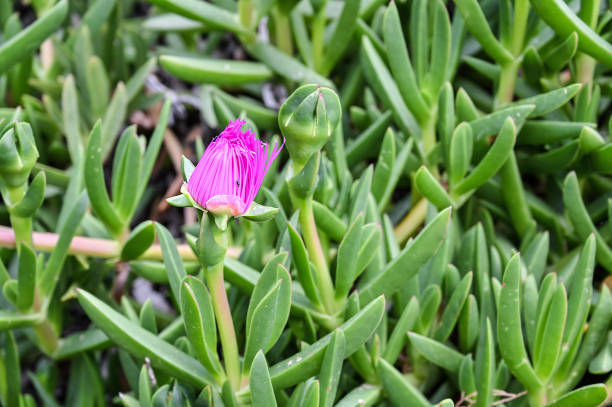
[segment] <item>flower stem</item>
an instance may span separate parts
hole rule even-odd
[[[318,234],[314,217],[312,205],[312,196],[303,200],[299,200],[299,220],[302,232],[309,257],[315,266],[317,282],[324,308],[330,314],[335,311],[333,283],[330,276],[328,267]]]
[[[233,321],[225,287],[223,273],[223,262],[213,266],[207,268],[206,278],[209,290],[211,295],[221,343],[225,368],[227,375],[234,390],[240,389],[240,368],[238,348]]]
[[[198,244],[202,264],[206,270],[205,274],[212,301],[221,343],[225,370],[233,390],[239,390],[241,380],[239,356],[236,336],[224,280],[224,260],[227,249],[229,229],[222,230],[217,226],[215,215],[209,214],[202,214],[200,233]]]

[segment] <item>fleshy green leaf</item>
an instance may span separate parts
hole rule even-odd
[[[214,380],[209,373],[199,362],[148,331],[134,324],[109,306],[86,291],[78,289],[77,293],[80,304],[92,321],[110,337],[117,344],[135,356],[141,358],[149,357],[152,365],[188,383],[198,386],[213,385]]]

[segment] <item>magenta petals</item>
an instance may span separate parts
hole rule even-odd
[[[257,139],[250,129],[244,131],[240,130],[245,123],[243,119],[236,119],[228,124],[221,134],[214,139],[205,151],[188,181],[187,188],[190,195],[200,206],[213,213],[239,216],[246,212],[260,189],[265,175],[283,147],[276,144],[271,148],[268,144]]]

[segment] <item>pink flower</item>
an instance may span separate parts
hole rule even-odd
[[[212,213],[236,216],[244,214],[252,203],[260,188],[266,173],[282,148],[275,143],[271,150],[269,145],[257,139],[250,129],[244,132],[240,129],[246,122],[241,119],[236,119],[227,125],[223,132],[215,138],[207,148],[194,170],[187,183],[187,189],[192,198],[201,206]]]

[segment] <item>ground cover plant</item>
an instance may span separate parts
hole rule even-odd
[[[612,401],[612,146],[612,3],[598,0],[23,0],[0,0],[0,301],[0,404],[7,407],[105,406],[350,407],[373,406],[600,406]]]

